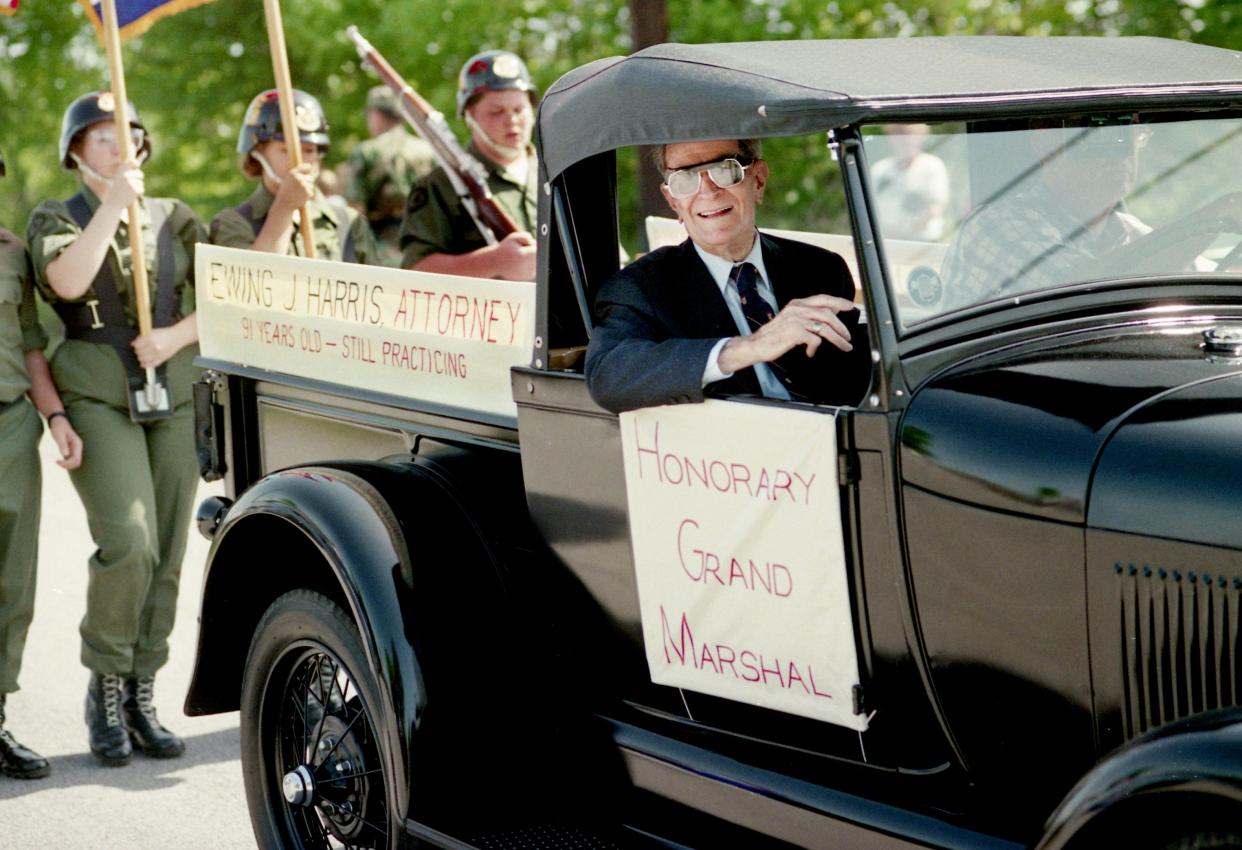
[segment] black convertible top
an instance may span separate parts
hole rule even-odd
[[[1081,106],[1096,109],[1225,105],[1242,100],[1242,55],[1231,50],[1154,38],[961,36],[879,39],[753,42],[725,44],[662,44],[628,56],[598,60],[566,74],[549,89],[538,113],[537,136],[550,178],[588,156],[625,146],[711,138],[758,137],[815,132],[860,121],[929,120],[1042,113]]]

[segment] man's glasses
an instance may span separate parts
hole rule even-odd
[[[94,144],[104,146],[119,147],[117,134],[113,128],[97,128],[87,133],[87,139]],[[139,128],[131,128],[130,135],[135,152],[141,151],[145,140],[145,131]]]
[[[666,172],[664,182],[673,198],[684,199],[694,196],[699,190],[703,172],[707,175],[717,187],[724,189],[737,185],[745,179],[745,172],[753,163],[742,164],[737,158],[731,157],[719,161]]]

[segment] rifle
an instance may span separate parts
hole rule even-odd
[[[409,86],[376,49],[351,24],[345,32],[355,42],[360,59],[375,70],[382,81],[397,94],[402,114],[420,136],[429,144],[457,194],[487,243],[493,244],[519,229],[515,222],[495,201],[487,184],[487,173],[480,161],[462,148],[445,121],[444,116]]]

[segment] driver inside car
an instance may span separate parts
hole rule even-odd
[[[941,276],[945,283],[945,309],[959,309],[1002,296],[1078,282],[1186,272],[1238,271],[1242,264],[1242,243],[1221,259],[1211,260],[1203,253],[1221,233],[1242,233],[1242,193],[1226,193],[1190,213],[1154,228],[1127,210],[1125,201],[1135,188],[1141,152],[1153,131],[1129,118],[1121,123],[1081,125],[1081,119],[1055,126],[1033,122],[1025,136],[1030,165],[1018,169],[1002,189],[979,205],[961,224],[946,255]],[[1030,184],[1003,194],[1023,181]]]
[[[1005,292],[1041,289],[1082,278],[1082,272],[1094,261],[1150,232],[1152,228],[1125,209],[1125,198],[1135,186],[1140,151],[1150,134],[1145,126],[1130,123],[1095,126],[1034,126],[1027,135],[1038,170],[1027,188],[979,205],[960,227],[946,255],[942,270],[948,309],[973,305]]]

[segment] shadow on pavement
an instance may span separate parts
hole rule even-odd
[[[172,775],[199,766],[239,759],[239,730],[235,727],[185,738],[186,750],[182,757],[170,759],[156,759],[147,757],[136,751],[130,763],[123,767],[108,767],[99,763],[89,751],[50,757],[51,775],[43,779],[23,780],[0,775],[0,801],[18,798],[41,791],[91,785],[139,792],[166,788],[186,781],[184,777]]]

